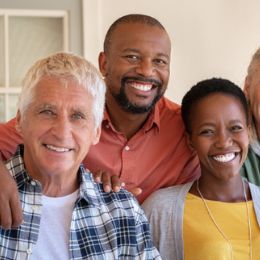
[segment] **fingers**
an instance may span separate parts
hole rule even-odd
[[[1,201],[0,206],[0,226],[4,229],[8,229],[12,228],[17,227],[22,224],[23,220],[23,215],[20,202],[19,200],[19,196],[17,192],[12,192],[12,196],[10,200],[3,199],[1,196],[0,201]]]
[[[108,172],[102,171],[101,170],[93,174],[95,182],[104,184],[103,185],[103,188],[105,192],[109,192],[113,191],[116,192],[120,191],[121,187],[124,187],[124,183],[121,183],[121,182],[118,176],[114,175],[111,176]]]
[[[19,197],[18,193],[15,193],[13,197],[10,202],[10,205],[12,217],[12,227],[17,227],[21,225],[23,221],[23,214]]]
[[[133,188],[127,190],[130,192],[136,197],[142,193],[142,189],[138,187]]]
[[[3,200],[1,195],[0,199],[1,203],[0,204],[0,224],[3,229],[10,229],[12,226],[12,215],[10,205],[8,200]]]
[[[22,223],[23,217],[20,201],[19,195],[16,183],[12,177],[11,178],[10,174],[5,167],[2,161],[0,159],[0,215],[0,225],[5,229],[9,229],[12,227],[16,227]]]
[[[94,181],[97,183],[101,183],[101,178],[103,173],[104,172],[100,170],[95,173],[93,173]]]
[[[118,176],[114,175],[111,177],[112,189],[114,192],[119,192],[122,186],[122,185],[123,184],[124,187],[124,183],[123,183],[121,183],[121,182]]]
[[[105,192],[110,192],[112,188],[110,187],[112,187],[111,182],[112,178],[111,178],[110,174],[106,173],[108,172],[103,172],[101,179],[101,181],[103,184],[103,188]]]

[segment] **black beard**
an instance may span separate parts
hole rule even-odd
[[[152,79],[135,78],[131,77],[126,77],[121,80],[121,86],[120,91],[118,94],[112,93],[113,96],[117,102],[120,106],[124,110],[133,114],[140,114],[150,112],[161,97],[163,96],[164,92],[160,91],[162,88],[162,83],[159,81]],[[140,81],[152,83],[157,87],[157,94],[154,98],[151,103],[145,106],[139,106],[130,102],[130,101],[126,95],[125,89],[126,83],[126,82],[130,80],[133,81]]]

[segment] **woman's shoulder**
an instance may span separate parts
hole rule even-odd
[[[184,199],[191,186],[193,182],[189,182],[189,183],[173,186],[166,188],[160,189],[151,194],[144,202],[142,206],[145,210],[146,211],[150,211],[150,210],[155,208],[158,210],[163,210],[170,207],[173,205],[182,198]]]

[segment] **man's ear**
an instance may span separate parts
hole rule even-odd
[[[248,101],[250,97],[250,84],[248,76],[247,75],[245,81],[243,91],[247,99]]]
[[[17,132],[21,133],[21,123],[22,119],[21,118],[21,113],[19,109],[16,114],[16,123],[15,127],[17,131]]]
[[[100,138],[101,132],[101,126],[100,126],[95,130],[96,132],[94,134],[92,142],[92,145],[94,145],[98,143]]]
[[[99,64],[99,69],[101,73],[104,76],[102,77],[106,77],[107,73],[107,68],[106,70],[107,65],[106,67],[107,63],[106,54],[104,52],[100,52],[98,60]]]

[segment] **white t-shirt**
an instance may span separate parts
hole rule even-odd
[[[71,194],[61,197],[52,197],[42,196],[42,210],[40,226],[39,234],[37,242],[35,246],[32,251],[31,260],[63,260],[70,259],[69,254],[69,236],[71,220],[73,210],[75,203],[77,199],[79,190],[77,190]]]

